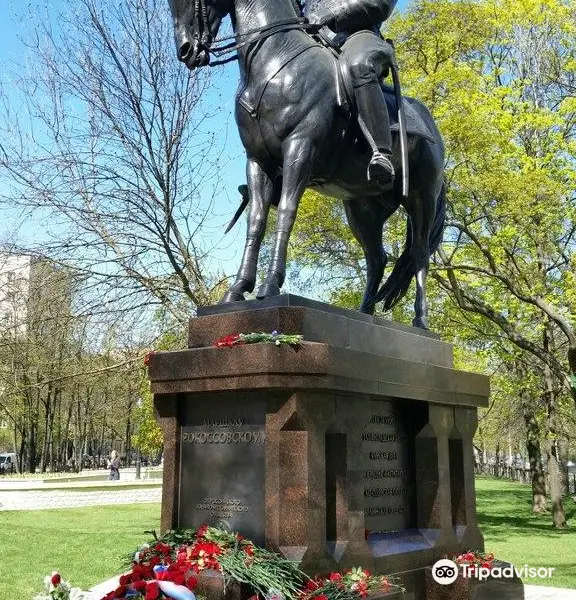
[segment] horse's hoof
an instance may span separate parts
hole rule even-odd
[[[243,294],[230,291],[228,291],[222,298],[219,303],[219,304],[223,304],[233,302],[245,301],[245,298]]]
[[[261,300],[268,297],[274,296],[278,296],[280,293],[280,287],[275,283],[268,283],[264,282],[260,287],[256,295],[256,298]]]
[[[375,310],[375,303],[371,301],[363,301],[359,309],[360,312],[369,315],[373,315]]]
[[[428,324],[428,320],[426,318],[422,317],[417,317],[413,319],[412,324],[415,327],[420,328],[425,330],[429,330]]]

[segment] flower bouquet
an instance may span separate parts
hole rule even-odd
[[[221,591],[225,591],[232,586],[242,586],[242,596],[252,594],[250,600],[359,600],[375,590],[389,590],[397,586],[385,577],[373,576],[366,570],[359,568],[350,570],[343,574],[333,573],[326,577],[309,578],[295,563],[256,545],[239,534],[212,527],[203,526],[198,529],[178,532],[173,531],[142,546],[130,559],[129,571],[120,577],[119,586],[104,596],[101,600],[118,600],[126,598],[133,600],[194,600],[196,596],[202,597],[206,575],[217,574],[222,584]]]
[[[389,578],[384,576],[374,576],[367,570],[359,567],[348,570],[344,573],[334,572],[324,578],[317,578],[307,581],[303,590],[299,595],[300,600],[357,600],[365,597],[374,592],[391,590],[393,588],[402,589],[397,584],[393,584]]]
[[[84,593],[78,588],[71,587],[69,583],[63,580],[59,572],[54,570],[51,575],[45,576],[44,581],[45,591],[42,593],[35,596],[33,600],[84,600],[87,598]]]
[[[452,560],[458,565],[464,566],[470,573],[474,573],[477,568],[479,567],[491,569],[495,559],[494,554],[491,553],[487,554],[476,551],[469,551],[453,558]]]
[[[243,333],[233,333],[223,337],[215,341],[213,345],[219,348],[231,347],[241,345],[260,343],[271,343],[277,346],[284,345],[288,345],[294,347],[298,347],[303,339],[303,335],[282,334],[275,330],[270,333],[261,332]]]

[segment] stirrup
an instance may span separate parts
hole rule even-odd
[[[387,186],[394,181],[395,171],[388,155],[379,151],[375,151],[372,156],[367,171],[367,177],[368,181],[374,181],[382,186]]]

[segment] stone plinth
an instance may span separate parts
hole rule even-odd
[[[476,522],[472,441],[477,421],[477,406],[486,406],[490,389],[487,377],[453,370],[451,347],[430,333],[291,296],[283,296],[269,301],[204,308],[190,323],[189,350],[153,354],[148,368],[157,412],[165,437],[162,529],[220,523],[299,562],[307,572],[318,573],[360,565],[384,574],[407,572],[408,586],[416,598],[424,597],[425,579],[424,568],[448,554],[483,548],[483,539]],[[305,336],[300,348],[259,344],[220,349],[211,345],[226,334],[273,330]]]

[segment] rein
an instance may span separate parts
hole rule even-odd
[[[249,30],[240,34],[234,34],[212,40],[210,34],[208,14],[206,0],[195,0],[195,15],[201,14],[203,31],[200,43],[207,52],[219,58],[237,51],[246,45],[261,41],[277,33],[295,29],[317,33],[320,25],[310,24],[305,17],[295,17],[279,21]],[[216,66],[228,63],[238,59],[238,54],[209,63],[210,68]],[[234,40],[233,42],[222,44],[230,40]],[[242,38],[250,38],[242,40]]]

